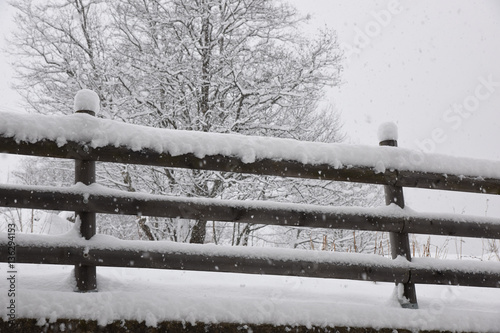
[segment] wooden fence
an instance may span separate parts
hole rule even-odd
[[[96,266],[131,267],[282,275],[392,282],[404,285],[405,307],[418,308],[415,284],[437,284],[485,287],[500,287],[500,263],[439,260],[412,261],[407,233],[446,235],[500,239],[500,219],[412,213],[401,209],[359,209],[305,205],[271,204],[267,202],[227,201],[150,195],[103,189],[95,184],[95,161],[220,171],[252,174],[367,183],[385,185],[386,203],[404,207],[403,187],[408,187],[494,194],[500,194],[500,178],[486,178],[480,174],[445,173],[413,168],[394,169],[363,165],[337,165],[268,158],[258,158],[248,161],[236,156],[218,153],[212,154],[159,152],[151,147],[133,148],[112,144],[100,145],[90,141],[61,140],[65,130],[55,127],[53,136],[21,139],[12,131],[0,131],[0,153],[75,159],[75,181],[82,183],[70,188],[0,185],[0,206],[22,208],[75,211],[81,220],[80,231],[83,238],[64,242],[55,237],[16,235],[15,262],[74,265],[78,291],[97,291]],[[407,260],[396,260],[364,254],[324,253],[289,250],[285,253],[246,248],[209,247],[196,245],[176,246],[168,243],[124,241],[106,245],[92,240],[96,232],[96,213],[123,214],[217,221],[240,222],[301,227],[385,231],[390,233],[392,259],[401,256]],[[389,149],[397,154],[397,142],[391,138],[383,141],[379,145],[392,147],[373,147],[372,151],[386,153]],[[33,119],[13,114],[0,114],[0,119],[10,119],[12,123],[39,121],[43,116]],[[0,254],[0,262],[11,261],[12,255],[2,250]],[[0,241],[3,250],[9,243],[3,235]],[[467,159],[451,159],[458,164],[467,163]],[[201,137],[209,139],[212,133],[198,133]],[[92,115],[83,115],[70,121],[78,121]],[[488,162],[493,168],[500,165],[496,162]]]

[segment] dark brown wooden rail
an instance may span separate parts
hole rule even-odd
[[[145,149],[138,151],[125,147],[106,146],[94,148],[88,143],[68,142],[60,146],[56,141],[43,140],[34,143],[26,142],[17,142],[14,138],[0,137],[0,151],[4,153],[58,158],[87,160],[116,163],[135,164],[179,168],[184,168],[287,177],[355,182],[428,189],[456,191],[489,194],[500,194],[500,179],[483,178],[478,175],[464,175],[442,174],[422,171],[402,170],[387,170],[381,172],[369,167],[352,165],[336,168],[327,164],[305,164],[294,161],[263,159],[250,163],[246,163],[237,158],[223,155],[208,155],[202,158],[198,157],[193,154],[186,154],[174,156],[149,149]]]
[[[381,231],[484,238],[500,239],[500,219],[442,214],[418,214],[406,212],[395,207],[388,209],[376,209],[322,206],[317,206],[298,204],[274,203],[258,201],[246,201],[190,198],[170,196],[155,196],[107,189],[96,186],[67,188],[28,186],[16,187],[0,184],[0,206],[22,208],[89,212],[124,215],[137,215],[230,222],[239,222],[274,225],[319,228]]]
[[[123,246],[82,244],[79,240],[75,240],[74,245],[60,244],[56,239],[46,240],[43,245],[26,244],[32,239],[25,241],[20,237],[21,244],[17,245],[17,263],[31,263],[73,265],[147,268],[254,274],[262,274],[345,279],[386,282],[455,285],[500,288],[500,267],[492,268],[491,262],[483,263],[474,262],[473,269],[465,263],[459,267],[452,265],[448,267],[431,259],[421,259],[415,263],[402,260],[392,260],[375,255],[352,253],[323,253],[318,257],[309,254],[307,259],[303,258],[305,250],[290,250],[286,251],[273,249],[252,253],[251,247],[232,251],[215,251],[216,246],[194,245],[180,247],[157,244],[152,248],[149,242],[135,242],[132,249],[124,248],[126,241],[122,241]],[[7,253],[1,253],[0,261],[6,261]],[[297,251],[297,257],[293,257],[293,251]]]

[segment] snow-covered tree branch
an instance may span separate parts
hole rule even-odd
[[[339,85],[342,56],[334,30],[318,31],[314,37],[301,33],[308,20],[285,1],[271,0],[126,0],[109,2],[98,0],[21,0],[16,2],[18,30],[11,38],[12,50],[19,60],[14,64],[19,77],[15,88],[24,96],[30,110],[46,114],[71,112],[70,104],[75,92],[83,87],[97,91],[102,105],[101,116],[126,122],[171,129],[270,136],[322,142],[338,142],[343,139],[338,112],[322,100],[327,88]],[[101,165],[98,172],[101,183],[129,191],[142,191],[158,194],[174,194],[198,197],[291,201],[329,205],[337,204],[350,205],[356,200],[371,204],[377,199],[370,194],[375,187],[238,175],[194,170],[190,171],[133,166]],[[150,239],[168,239],[179,241],[227,243],[246,246],[253,235],[266,242],[277,241],[278,236],[268,237],[270,231],[259,226],[219,223],[212,221],[191,221],[186,231],[186,223],[170,219],[139,219],[138,223]],[[292,232],[297,237],[293,244],[323,243],[323,233]],[[369,193],[360,196],[361,189]]]

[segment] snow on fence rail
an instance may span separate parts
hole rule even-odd
[[[151,128],[91,117],[85,114],[62,116],[23,115],[12,113],[1,113],[0,132],[2,136],[2,151],[7,153],[108,162],[197,169],[304,178],[345,181],[411,187],[482,193],[500,194],[500,162],[467,158],[460,158],[437,154],[426,154],[408,149],[370,146],[305,142],[289,139],[245,136],[236,134],[221,134]]]
[[[400,148],[302,142],[296,140],[156,129],[91,117],[93,112],[78,109],[80,113],[69,116],[47,116],[0,113],[0,152],[6,153],[74,159],[76,185],[69,188],[0,185],[0,206],[40,209],[73,210],[79,215],[80,229],[64,236],[16,235],[16,263],[74,264],[78,291],[96,290],[96,266],[134,267],[286,275],[394,282],[404,284],[405,307],[417,308],[417,301],[414,283],[449,284],[500,288],[500,263],[476,263],[410,258],[408,233],[466,236],[500,239],[500,219],[446,214],[421,214],[405,208],[402,187],[412,187],[482,193],[500,194],[500,162],[469,159],[422,153]],[[372,209],[365,208],[331,207],[263,202],[233,201],[157,196],[113,190],[95,184],[95,161],[235,172],[290,177],[359,182],[385,185],[387,207]],[[386,231],[390,232],[392,260],[375,255],[331,253],[278,249],[231,248],[209,245],[176,244],[167,242],[123,241],[95,234],[95,213],[125,214],[308,227]],[[397,146],[393,131],[382,131],[381,145]],[[1,251],[0,261],[8,261],[8,253]],[[7,237],[1,236],[0,243],[4,249],[7,245]]]

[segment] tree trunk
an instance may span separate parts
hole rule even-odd
[[[204,244],[205,240],[206,232],[206,227],[207,221],[203,220],[196,220],[196,222],[192,229],[191,237],[190,239],[190,243]]]
[[[148,225],[146,225],[146,218],[139,218],[138,223],[142,231],[145,233],[149,240],[154,241],[156,240],[150,229]]]

